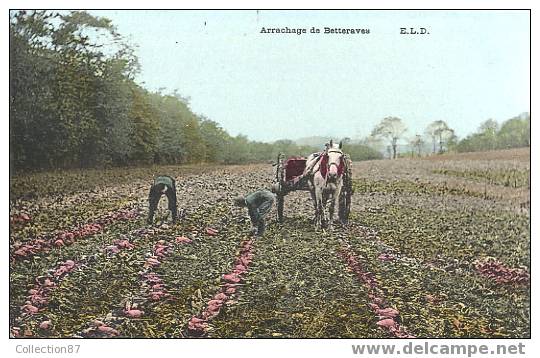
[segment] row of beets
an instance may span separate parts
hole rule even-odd
[[[498,284],[508,284],[525,285],[530,282],[530,275],[526,268],[511,268],[495,258],[491,257],[484,257],[473,262],[473,267],[478,274],[493,281]],[[390,251],[396,251],[387,244],[378,239],[375,231],[370,231],[365,228],[353,225],[350,225],[356,229],[361,229],[363,235],[369,234],[378,244],[383,246]],[[404,257],[401,255],[398,256],[391,253],[383,253],[379,255],[378,259],[382,261],[391,261]],[[438,268],[431,262],[424,264],[428,267],[433,268]]]
[[[28,258],[40,253],[48,250],[54,247],[60,247],[73,244],[76,240],[97,234],[103,230],[105,226],[118,221],[125,221],[133,219],[139,215],[138,210],[134,209],[124,209],[109,213],[99,218],[92,223],[88,223],[76,228],[62,231],[42,236],[28,241],[29,242],[14,245],[12,260]]]
[[[10,216],[10,224],[13,225],[17,224],[18,223],[25,223],[31,221],[31,219],[29,215],[25,213],[23,213],[19,215],[14,215]]]
[[[167,292],[166,288],[159,274],[153,271],[152,269],[160,265],[162,260],[171,252],[172,246],[164,240],[160,240],[154,245],[153,249],[152,256],[147,259],[145,263],[145,270],[141,274],[143,281],[148,287],[148,298],[153,301],[158,301],[170,296]],[[186,240],[190,240],[185,243],[191,242],[190,238]],[[128,317],[129,314],[125,313]]]
[[[525,284],[529,282],[530,276],[526,270],[521,268],[510,268],[496,259],[488,256],[487,258],[475,261],[474,266],[476,270],[480,275],[493,280],[499,284]]]
[[[187,333],[188,336],[198,337],[207,335],[209,327],[208,322],[219,314],[222,308],[232,296],[236,294],[238,286],[243,280],[253,259],[253,239],[247,239],[242,242],[239,253],[234,262],[234,267],[231,272],[222,276],[222,283],[217,292],[207,303],[205,307],[199,315],[192,316],[187,325],[188,330]]]
[[[387,305],[381,291],[378,287],[377,281],[373,274],[364,270],[358,258],[349,245],[344,243],[339,250],[339,254],[346,262],[348,267],[369,290],[368,296],[370,301],[368,305],[372,312],[377,316],[378,320],[377,325],[397,338],[415,338],[413,335],[409,334],[405,328],[399,324],[396,320],[399,315],[399,311],[391,307],[382,308]],[[380,255],[379,258],[382,261],[389,261],[394,258],[386,255]]]
[[[511,268],[496,259],[492,257],[488,257],[476,260],[473,265],[478,274],[493,281],[498,284],[526,284],[530,281],[530,276],[527,270],[523,268]],[[391,261],[397,259],[396,255],[389,253],[382,253],[378,258],[382,261]],[[426,264],[429,266],[434,267],[433,264]]]
[[[158,301],[170,296],[167,291],[163,282],[158,273],[154,272],[153,269],[159,266],[164,258],[171,252],[172,246],[164,240],[160,240],[154,246],[151,253],[149,253],[144,265],[143,269],[140,273],[143,284],[148,288],[145,288],[147,299],[154,301]],[[111,319],[107,317],[100,319],[96,319],[89,323],[89,327],[83,330],[80,336],[89,337],[108,337],[117,336],[121,333],[110,324],[115,321],[112,315],[110,315]],[[127,301],[122,312],[125,317],[130,318],[140,318],[146,313],[140,309],[140,305]],[[123,249],[135,247],[132,243],[125,239],[115,242],[116,246],[107,246],[108,253],[117,253]],[[153,234],[159,229],[143,229],[134,230],[133,234],[144,237],[148,237]],[[183,238],[190,241],[189,238]],[[180,242],[177,237],[177,242]]]
[[[47,275],[36,277],[34,285],[28,292],[25,303],[21,308],[21,315],[17,321],[21,322],[26,318],[38,313],[47,307],[52,291],[57,287],[61,280],[78,267],[79,265],[72,260],[67,260],[51,271]],[[49,329],[52,323],[50,320],[44,320],[39,326],[40,328],[45,330]],[[20,337],[20,327],[15,326],[11,328],[11,335],[15,337]],[[24,335],[32,336],[31,332]]]
[[[67,260],[56,268],[49,271],[47,275],[37,277],[33,288],[29,290],[27,300],[21,308],[22,313],[20,318],[23,319],[39,312],[46,308],[51,293],[69,273],[79,267],[84,266],[83,262],[76,263],[72,260]],[[104,252],[107,254],[115,254],[123,250],[134,248],[134,245],[126,239],[115,240],[113,245],[105,247]],[[50,329],[53,323],[49,320],[44,320],[39,326],[41,330],[46,330]],[[20,327],[12,327],[12,335],[16,337],[20,336]]]

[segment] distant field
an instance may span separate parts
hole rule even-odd
[[[530,338],[530,153],[528,149],[392,160],[369,161],[354,163],[354,192],[350,226],[317,232],[311,223],[312,205],[307,192],[293,192],[285,198],[285,223],[278,224],[273,211],[265,237],[250,241],[247,213],[231,205],[232,197],[271,185],[274,167],[267,165],[163,167],[74,171],[22,175],[12,178],[10,189],[10,333],[17,337],[187,337],[206,336],[218,338],[261,337],[315,338],[330,337],[383,338],[396,337],[447,338]],[[182,219],[174,226],[168,222],[163,199],[153,228],[146,225],[148,186],[156,172],[175,175]]]

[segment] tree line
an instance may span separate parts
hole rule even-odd
[[[518,147],[529,147],[531,138],[530,125],[530,113],[524,113],[509,119],[500,124],[492,119],[487,120],[481,124],[476,132],[471,134],[459,141],[455,147],[456,151],[461,152],[468,152],[501,149],[506,149]]]
[[[13,170],[91,167],[110,165],[175,164],[208,162],[227,163],[253,162],[276,158],[279,151],[289,155],[310,153],[314,149],[306,146],[297,146],[291,141],[279,141],[272,143],[253,142],[243,135],[231,136],[217,122],[192,112],[187,99],[176,93],[149,92],[134,81],[139,65],[132,46],[117,31],[109,19],[92,16],[85,12],[77,11],[62,13],[47,11],[10,11],[10,165]]]
[[[109,19],[93,16],[83,11],[58,12],[17,10],[10,12],[10,85],[9,98],[10,120],[10,170],[31,170],[155,164],[218,163],[226,164],[268,161],[276,158],[280,152],[286,155],[306,155],[321,148],[297,144],[290,140],[280,140],[270,143],[251,141],[244,135],[232,136],[215,121],[192,111],[188,100],[177,92],[149,91],[133,80],[141,69],[132,44],[120,34]],[[373,131],[373,138],[388,138],[396,156],[396,144],[406,130],[400,118],[388,117]],[[382,159],[381,151],[366,141],[347,141],[345,148],[353,160]],[[440,151],[453,145],[448,134],[452,132],[445,123],[433,128],[432,137]],[[497,146],[506,146],[516,140],[514,132],[521,122],[497,127]],[[467,137],[458,150],[473,150],[480,147],[478,143],[490,143],[487,135]]]
[[[270,143],[251,141],[244,135],[232,136],[215,121],[195,113],[190,109],[188,99],[177,93],[150,92],[135,82],[134,78],[140,69],[132,46],[116,29],[109,19],[95,17],[83,11],[61,13],[48,11],[12,11],[10,17],[10,165],[14,170],[136,165],[149,164],[221,163],[225,164],[266,161],[277,158],[279,152],[287,155],[306,155],[321,148],[296,145],[292,140],[280,140]],[[356,160],[380,157],[377,151],[361,146],[351,146]]]
[[[530,113],[523,113],[505,121],[500,125],[495,120],[491,119],[484,121],[475,132],[460,140],[456,136],[454,130],[443,120],[437,120],[430,123],[425,129],[423,135],[419,134],[406,138],[407,127],[402,119],[398,117],[387,117],[381,120],[373,129],[370,136],[363,141],[369,145],[376,146],[386,145],[389,158],[395,158],[400,155],[419,156],[430,154],[441,154],[448,151],[461,152],[468,152],[515,148],[530,146]],[[407,150],[403,153],[398,153],[398,145],[399,141],[406,141]]]

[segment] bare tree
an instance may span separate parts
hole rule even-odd
[[[417,134],[409,140],[409,144],[413,149],[413,157],[414,155],[415,151],[419,158],[421,155],[421,149],[425,142],[424,141],[421,135]]]
[[[390,145],[392,149],[392,157],[395,159],[397,156],[397,143],[398,141],[406,131],[407,129],[400,118],[396,117],[386,117],[374,128],[371,134],[374,138],[375,137],[385,138],[390,141]]]
[[[444,143],[450,139],[455,137],[454,130],[450,128],[446,122],[442,120],[437,120],[428,125],[425,132],[432,140],[433,146],[433,153],[437,152],[436,147],[438,143],[439,147],[439,153],[442,153],[444,150]]]

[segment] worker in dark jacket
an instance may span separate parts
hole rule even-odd
[[[247,206],[252,225],[251,233],[257,236],[263,236],[265,229],[265,221],[264,217],[270,210],[274,201],[274,194],[267,190],[260,190],[245,196],[239,196],[234,201],[237,206],[243,207]]]
[[[154,214],[156,210],[160,199],[163,194],[167,195],[168,203],[168,207],[172,214],[173,223],[177,218],[177,201],[176,194],[175,181],[171,176],[161,175],[154,178],[154,181],[149,194],[149,209],[148,224],[152,224]]]

